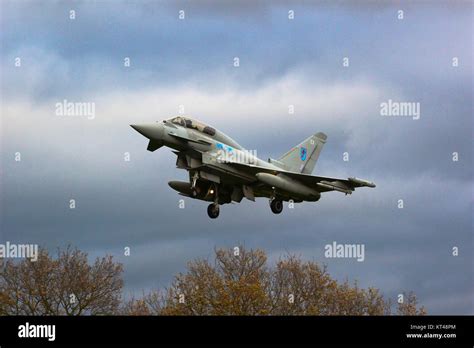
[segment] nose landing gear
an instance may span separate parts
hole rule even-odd
[[[213,195],[214,199],[214,203],[210,204],[207,209],[208,215],[211,219],[216,219],[219,215],[219,201],[218,188],[216,184],[214,184],[214,185],[210,187],[208,193],[209,195]]]
[[[276,199],[272,199],[271,201],[270,199],[270,207],[271,209],[274,214],[279,214],[282,212],[283,208],[283,202],[280,200]]]
[[[192,195],[193,197],[197,197],[198,193],[198,190],[196,186],[197,180],[199,179],[199,175],[198,172],[195,172],[192,178],[191,189]]]
[[[213,203],[208,206],[207,211],[210,218],[213,219],[217,218],[219,215],[219,206],[217,203]]]

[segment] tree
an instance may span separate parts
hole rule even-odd
[[[233,250],[216,250],[215,264],[211,265],[207,260],[197,260],[188,264],[188,273],[178,275],[172,287],[168,289],[163,300],[164,305],[160,314],[173,315],[258,315],[271,314],[271,299],[268,295],[271,285],[270,273],[266,267],[267,258],[264,252],[260,250],[250,251],[241,248],[238,256],[234,256]]]
[[[128,301],[124,302],[120,310],[122,314],[129,315],[137,316],[146,315],[158,315],[162,313],[163,305],[163,301],[164,297],[161,291],[154,291],[147,294],[143,293],[143,297],[138,299],[133,296]]]
[[[419,307],[417,299],[413,293],[403,294],[403,301],[397,301],[398,305],[393,312],[391,300],[386,300],[377,288],[362,289],[357,283],[339,282],[329,275],[325,266],[321,266],[314,262],[304,261],[292,254],[282,258],[273,267],[269,266],[265,252],[259,249],[247,250],[241,246],[236,254],[235,249],[217,249],[213,261],[199,259],[189,262],[187,271],[177,275],[169,288],[143,293],[141,297],[122,302],[121,296],[123,285],[121,264],[114,262],[111,256],[96,259],[92,264],[88,263],[87,253],[68,247],[62,251],[58,249],[57,256],[53,259],[45,249],[40,249],[37,260],[7,261],[0,259],[0,315],[105,315],[116,314],[139,315],[380,315],[387,314],[410,315],[422,315],[426,313],[423,307]]]
[[[232,249],[220,249],[215,251],[215,258],[213,264],[207,260],[196,260],[189,263],[187,272],[178,274],[170,287],[161,291],[153,291],[139,299],[131,299],[123,308],[125,314],[153,315],[379,315],[392,314],[391,300],[385,300],[377,288],[361,289],[355,281],[352,285],[347,281],[341,283],[330,277],[325,266],[321,267],[315,262],[304,262],[298,257],[290,255],[279,260],[274,268],[268,267],[266,253],[261,250],[250,250],[240,247],[237,256]],[[410,292],[403,303],[398,303],[397,315],[421,315],[426,313],[423,307],[418,308],[416,296]]]
[[[120,305],[123,282],[121,277],[123,270],[122,265],[113,261],[111,256],[96,259],[92,265],[88,265],[87,254],[78,250],[68,247],[63,251],[58,250],[57,258],[53,259],[45,249],[39,249],[37,261],[27,259],[17,262],[10,260],[0,262],[0,314],[7,315],[81,315],[85,314],[96,315],[115,314]]]
[[[400,315],[405,315],[409,316],[418,315],[426,315],[426,311],[424,307],[418,308],[418,301],[415,294],[412,292],[407,293],[403,293],[404,302],[399,303],[397,310],[397,314]]]

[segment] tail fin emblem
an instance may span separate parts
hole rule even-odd
[[[307,157],[307,149],[305,147],[301,147],[300,150],[300,157],[302,161],[305,161]]]

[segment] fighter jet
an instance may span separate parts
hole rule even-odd
[[[222,132],[202,122],[186,117],[179,116],[150,124],[132,125],[130,126],[149,140],[147,150],[152,152],[164,146],[171,148],[177,156],[176,166],[189,172],[189,181],[171,181],[167,184],[181,195],[205,201],[212,202],[207,210],[210,219],[219,217],[220,205],[241,201],[244,197],[254,202],[256,197],[265,197],[269,199],[271,211],[279,215],[283,209],[283,201],[298,203],[303,201],[316,202],[321,198],[321,193],[333,191],[350,194],[358,187],[376,187],[374,183],[353,177],[343,179],[311,175],[327,138],[322,131],[312,135],[291,149],[277,160],[270,158],[266,161],[258,158],[255,152],[246,150],[234,140]]]

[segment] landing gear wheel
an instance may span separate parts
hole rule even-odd
[[[272,201],[271,199],[270,205],[271,209],[274,214],[279,214],[282,212],[283,208],[283,204],[281,200],[273,199]]]
[[[218,205],[214,203],[208,206],[207,211],[210,218],[213,219],[217,218],[219,215],[219,205]]]

